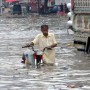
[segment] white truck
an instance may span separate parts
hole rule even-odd
[[[73,22],[72,26],[74,31],[75,31],[74,34],[74,44],[77,49],[80,50],[84,51],[88,53],[90,52],[90,0],[71,0],[71,4],[72,18],[72,24]]]

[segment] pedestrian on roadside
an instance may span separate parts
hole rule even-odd
[[[28,2],[26,5],[27,14],[30,14],[30,6]]]
[[[44,6],[40,5],[40,10],[39,12],[42,16],[43,11],[43,7]]]
[[[37,35],[33,41],[29,44],[26,45],[26,47],[28,47],[34,45],[38,45],[39,50],[44,50],[42,49],[47,48],[44,53],[43,56],[43,63],[46,64],[54,65],[55,63],[55,51],[54,47],[58,46],[57,45],[57,43],[55,37],[53,33],[49,33],[48,30],[48,25],[41,25],[41,31],[42,33]]]
[[[57,15],[61,15],[61,11],[60,6],[59,4],[58,7]]]
[[[66,3],[65,2],[63,8],[64,6],[64,12],[66,15],[69,11]]]
[[[61,3],[60,8],[61,15],[65,14],[64,13],[64,10],[63,3]]]
[[[31,5],[29,8],[29,13],[31,13]]]
[[[64,8],[64,14],[67,14],[67,6],[65,2],[63,6]]]

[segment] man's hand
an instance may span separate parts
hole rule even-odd
[[[23,48],[30,47],[30,45],[28,44],[24,46],[21,47]]]
[[[35,45],[32,43],[31,44],[27,44],[21,48],[31,47]]]
[[[51,47],[45,47],[43,50],[44,53],[45,49],[49,50],[53,50],[52,49]]]
[[[48,49],[46,50],[51,50],[53,49],[49,46],[44,48]]]
[[[47,47],[48,50],[52,50],[52,48],[51,47]]]
[[[51,49],[57,46],[57,44],[53,44],[53,45],[46,47],[45,47],[43,51],[46,49],[49,50],[53,50]]]

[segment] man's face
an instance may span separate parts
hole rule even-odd
[[[43,27],[41,30],[41,31],[45,37],[46,36],[48,35],[48,28],[47,27]]]

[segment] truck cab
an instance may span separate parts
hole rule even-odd
[[[74,46],[79,50],[87,52],[87,53],[90,52],[90,0],[71,0],[71,4],[72,18],[72,24],[73,22],[72,26],[74,30]]]

